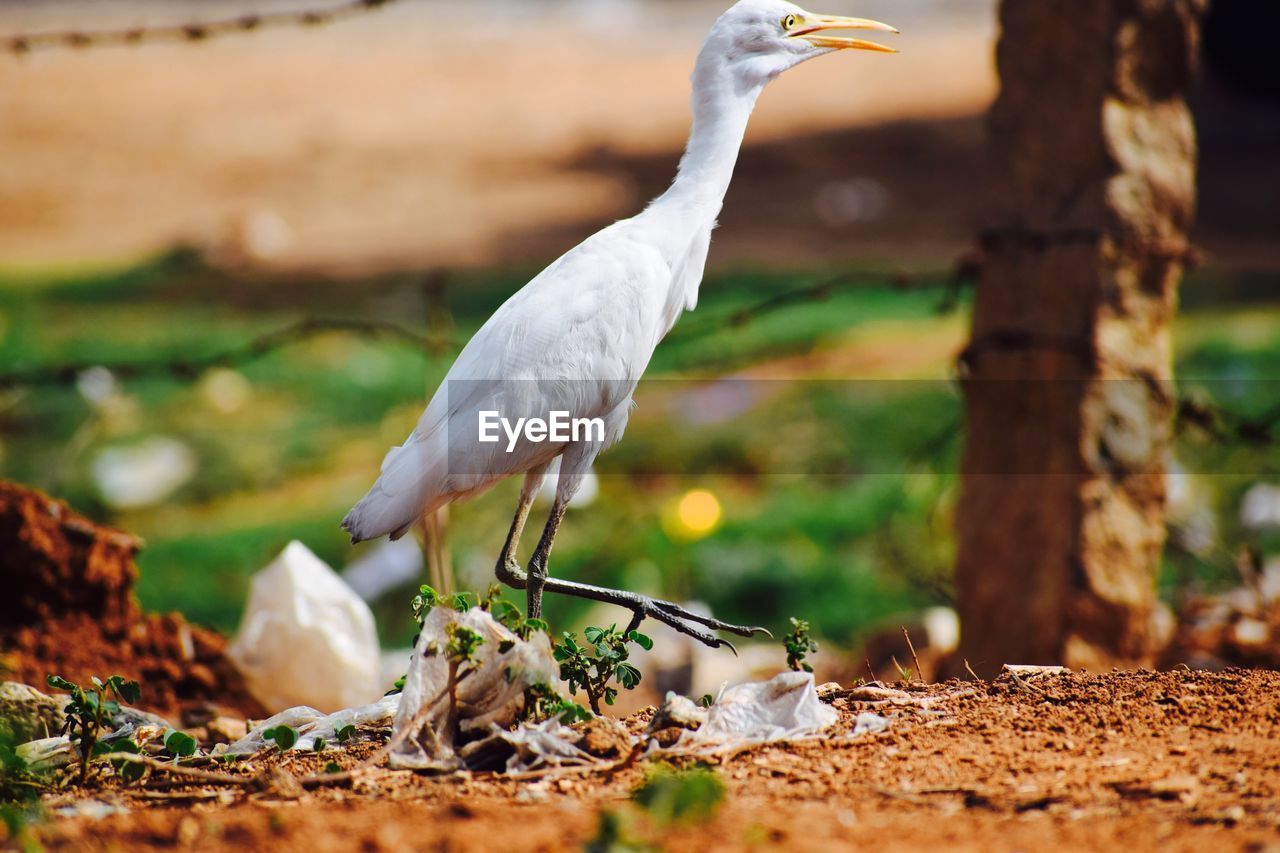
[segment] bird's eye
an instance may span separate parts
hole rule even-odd
[[[781,25],[784,31],[789,31],[795,27],[797,22],[797,19],[795,15],[788,15],[782,20]]]

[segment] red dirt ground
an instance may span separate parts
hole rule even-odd
[[[725,804],[708,824],[662,829],[637,822],[633,837],[677,851],[770,849],[981,850],[1266,850],[1280,845],[1280,674],[1236,669],[1214,674],[1182,670],[1169,673],[1062,674],[1019,680],[1006,675],[994,682],[895,685],[911,695],[891,705],[872,705],[853,691],[834,694],[841,721],[826,738],[754,748],[711,760],[729,788]],[[138,788],[102,790],[96,795],[130,810],[105,819],[59,818],[37,831],[50,850],[146,849],[178,846],[201,850],[261,849],[298,850],[557,850],[578,848],[595,835],[601,809],[620,809],[646,772],[642,763],[606,772],[516,780],[480,773],[432,777],[374,769],[353,784],[300,791],[296,785],[267,784],[219,788],[188,786],[158,774]],[[317,772],[327,758],[294,753],[235,765],[231,772],[251,776],[282,765],[298,777]],[[849,738],[855,715],[867,709],[892,719],[888,731]],[[628,720],[637,729],[648,719],[644,712]],[[349,766],[363,755],[343,756]]]
[[[0,480],[0,576],[5,577],[5,596],[0,597],[0,677],[42,687],[48,674],[58,674],[82,684],[91,677],[118,674],[142,682],[144,695],[139,705],[179,723],[184,712],[201,710],[210,703],[244,716],[265,716],[259,704],[248,695],[241,677],[223,653],[225,641],[220,635],[188,624],[178,615],[143,615],[132,593],[138,574],[132,558],[142,543],[128,534],[102,527],[43,494]]]

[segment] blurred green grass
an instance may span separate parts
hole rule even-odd
[[[650,377],[755,376],[777,388],[731,421],[674,429],[662,406],[689,386],[665,381],[646,386],[625,441],[602,459],[600,500],[572,513],[558,542],[551,570],[563,576],[702,600],[725,618],[780,628],[790,614],[807,617],[822,635],[847,643],[892,614],[948,600],[962,405],[950,378],[950,360],[963,338],[966,310],[939,318],[940,290],[836,289],[826,300],[790,303],[742,325],[725,322],[746,307],[824,279],[825,270],[739,270],[710,275],[698,307],[657,351]],[[296,537],[337,568],[364,549],[348,545],[337,522],[371,482],[385,448],[401,441],[450,363],[453,351],[422,352],[402,341],[372,340],[335,332],[243,364],[186,381],[166,377],[128,380],[105,400],[93,404],[73,385],[0,391],[0,474],[50,491],[94,517],[143,536],[139,595],[148,609],[181,611],[194,621],[233,631],[251,574]],[[9,369],[67,362],[160,362],[217,353],[307,317],[356,318],[454,330],[464,340],[533,270],[504,269],[450,276],[445,318],[420,276],[404,275],[357,281],[239,276],[207,268],[189,254],[179,252],[127,270],[41,276],[0,274],[0,363]],[[1280,377],[1280,312],[1264,296],[1215,302],[1223,282],[1206,274],[1192,280],[1177,334],[1178,370],[1242,411],[1257,413],[1276,403],[1271,377]],[[1240,496],[1251,482],[1279,474],[1277,460],[1263,448],[1222,447],[1191,435],[1178,447],[1199,471],[1233,472],[1197,478],[1216,517],[1221,553],[1171,554],[1165,580],[1190,575],[1209,584],[1228,580],[1230,546],[1248,538],[1235,516]],[[177,437],[195,452],[198,474],[157,506],[123,512],[107,506],[90,473],[97,451],[158,435]],[[464,584],[485,587],[515,503],[515,483],[506,483],[450,515],[450,546]],[[717,494],[725,514],[719,528],[701,539],[673,533],[669,517],[679,496],[695,486]],[[394,596],[377,608],[387,642],[408,640],[407,596]],[[549,615],[566,625],[583,615],[580,602],[553,600]],[[849,389],[846,378],[894,379]]]

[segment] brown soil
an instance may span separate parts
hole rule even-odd
[[[709,824],[662,830],[636,822],[631,833],[670,850],[741,849],[1009,849],[1180,850],[1263,849],[1280,841],[1280,713],[1275,700],[1280,674],[1232,669],[1226,672],[1068,674],[980,683],[953,681],[938,685],[896,685],[912,694],[897,705],[872,705],[847,692],[833,700],[842,715],[835,736],[756,748],[712,760],[728,787],[727,802]],[[139,788],[98,793],[131,811],[95,822],[81,817],[58,819],[38,831],[48,849],[135,849],[178,845],[206,849],[344,850],[348,849],[553,850],[578,848],[595,834],[601,809],[627,809],[626,796],[644,777],[642,763],[613,771],[512,780],[486,773],[433,777],[377,770],[352,785],[307,790],[278,782],[252,787],[178,787],[158,775]],[[316,772],[326,758],[294,753],[235,766],[234,773],[254,776],[281,764],[298,776]],[[847,738],[857,713],[869,709],[892,719],[889,730]],[[642,713],[628,720],[637,728],[647,719]]]
[[[223,653],[225,641],[215,633],[189,625],[178,615],[143,615],[132,591],[138,575],[133,559],[141,540],[95,523],[41,493],[0,480],[0,576],[5,577],[5,595],[0,598],[0,667],[3,678],[42,687],[48,674],[58,674],[79,683],[116,673],[143,683],[142,706],[179,722],[183,714],[212,703],[243,715],[263,716],[262,708],[247,694],[240,676]]]

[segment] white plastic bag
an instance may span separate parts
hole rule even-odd
[[[223,753],[231,755],[253,754],[268,745],[263,732],[281,725],[287,725],[299,731],[299,738],[294,748],[306,751],[313,749],[318,739],[323,738],[329,746],[338,746],[337,731],[346,725],[361,726],[385,726],[390,725],[400,705],[400,694],[393,694],[382,698],[377,702],[355,708],[345,709],[326,715],[311,707],[301,706],[287,709],[256,725],[245,737],[226,747]]]
[[[836,711],[819,700],[812,673],[787,671],[768,681],[743,684],[726,689],[709,709],[707,721],[697,730],[683,736],[680,743],[718,742],[771,741],[808,735],[834,724],[839,717]]]
[[[243,673],[251,693],[271,711],[305,704],[327,712],[371,703],[381,695],[380,652],[373,616],[365,602],[329,567],[300,542],[294,541],[270,564],[252,577],[248,603],[238,632],[227,652]]]
[[[475,653],[479,662],[464,667],[471,672],[456,683],[457,717],[460,732],[489,732],[494,725],[502,727],[512,724],[523,707],[525,690],[535,684],[558,685],[557,667],[552,657],[549,637],[540,631],[524,642],[480,607],[462,613],[438,606],[426,617],[411,659],[392,737],[400,742],[390,756],[391,767],[414,768],[444,766],[455,760],[450,732],[444,731],[450,707],[448,696],[449,663],[444,651],[448,642],[450,626],[455,624],[477,632],[484,640]]]

